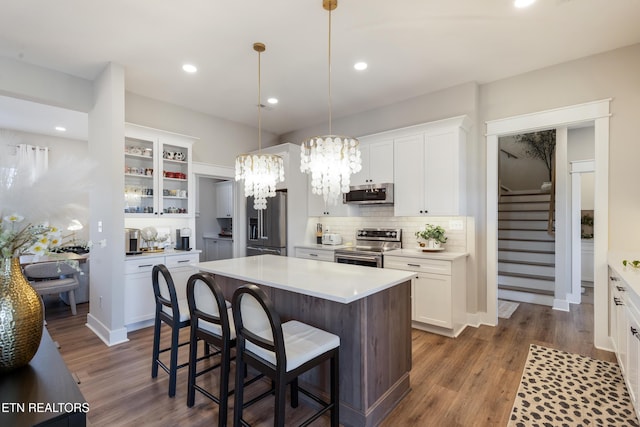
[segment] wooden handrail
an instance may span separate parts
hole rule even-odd
[[[550,197],[548,217],[548,221],[547,232],[549,235],[554,236],[555,234],[554,226],[555,212],[555,187],[556,183],[555,160],[555,152],[552,158],[552,167]]]

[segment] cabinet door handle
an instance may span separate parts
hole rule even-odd
[[[621,292],[625,292],[626,290],[626,288],[622,286],[616,286],[616,289]]]
[[[139,265],[138,268],[142,268],[151,267],[154,265],[152,264],[146,264],[144,265]]]
[[[622,301],[619,298],[615,297],[614,298],[614,302],[616,306],[619,306],[624,305]]]
[[[638,332],[638,330],[632,326],[631,325],[630,330],[631,334],[637,338],[640,339]]]
[[[318,257],[318,254],[312,253],[310,253],[309,256],[314,257]]]
[[[178,260],[177,263],[185,263],[190,262],[190,260]]]
[[[610,280],[615,281],[619,281],[619,280],[618,278],[614,276],[610,276],[610,278],[609,276]]]
[[[412,264],[408,263],[407,266],[412,267],[416,267],[420,268],[422,266],[418,264]]]

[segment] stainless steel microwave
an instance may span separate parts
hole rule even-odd
[[[384,183],[382,184],[373,184],[357,186],[351,186],[349,192],[343,194],[343,202],[353,204],[393,204],[394,198],[393,183]]]

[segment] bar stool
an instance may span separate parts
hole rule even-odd
[[[331,410],[331,425],[335,427],[339,426],[339,389],[338,385],[340,340],[338,336],[295,320],[282,323],[273,303],[263,290],[254,285],[246,285],[235,290],[232,300],[233,315],[237,334],[235,397],[233,426],[248,425],[242,418],[243,408],[249,406],[262,398],[275,393],[275,405],[274,426],[283,427],[285,418],[285,393],[287,384],[291,384],[291,406],[295,408],[298,404],[298,390],[320,404],[321,409],[300,425],[307,425]],[[330,359],[330,402],[328,403],[299,386],[296,377]],[[272,389],[246,403],[242,402],[244,390],[242,376],[246,364],[256,369],[272,380]]]
[[[152,272],[152,281],[156,305],[155,314],[152,365],[152,378],[156,378],[160,367],[169,374],[169,397],[175,397],[177,370],[189,365],[189,363],[177,364],[179,346],[189,345],[189,341],[181,343],[178,342],[180,329],[190,326],[189,308],[186,300],[178,300],[173,279],[168,269],[162,264],[154,266]],[[171,346],[160,350],[160,337],[161,327],[163,322],[171,328]],[[159,355],[170,350],[170,361],[168,366],[160,360]]]
[[[225,299],[220,287],[216,284],[212,275],[205,273],[198,273],[191,276],[187,283],[187,298],[191,322],[187,405],[191,408],[194,404],[196,390],[215,402],[219,405],[219,426],[226,426],[229,389],[228,385],[231,355],[230,349],[236,345],[236,334],[232,314],[231,305]],[[198,362],[208,357],[197,358],[197,345],[199,340],[204,341],[206,349],[210,345],[219,350],[209,355],[212,356],[220,354],[220,363],[206,368],[198,372],[196,367]],[[196,383],[196,378],[219,367],[220,369],[220,381],[218,398]]]

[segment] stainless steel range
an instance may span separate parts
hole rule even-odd
[[[373,267],[382,268],[384,264],[383,254],[390,250],[402,248],[402,233],[401,229],[365,228],[356,230],[356,246],[339,249],[335,251],[334,261],[340,263],[369,266]]]

